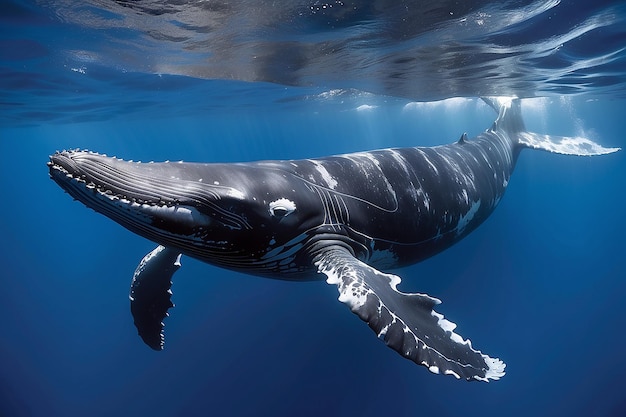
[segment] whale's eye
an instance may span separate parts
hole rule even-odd
[[[283,207],[275,207],[272,211],[272,215],[278,217],[283,217],[287,215],[289,213],[287,209]]]
[[[269,204],[269,212],[273,217],[282,218],[287,216],[296,210],[296,206],[294,202],[285,198],[281,198],[281,199],[274,201]]]

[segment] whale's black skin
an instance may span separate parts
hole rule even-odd
[[[390,149],[308,160],[259,162],[234,164],[160,163],[129,162],[90,152],[77,151],[57,153],[51,157],[53,166],[80,173],[81,181],[68,181],[63,170],[52,170],[53,178],[75,198],[84,202],[136,233],[165,246],[178,248],[184,254],[219,266],[280,279],[321,279],[311,261],[319,238],[336,240],[349,248],[357,258],[375,267],[394,268],[415,263],[441,251],[461,239],[488,217],[504,193],[519,151],[503,135],[488,130],[471,141],[463,139],[453,144],[431,148]],[[100,194],[105,190],[120,198],[147,205],[186,208],[194,211],[186,216],[162,213],[149,207],[136,207],[136,213],[143,213],[148,217],[129,216],[129,210],[119,210],[115,201]],[[282,216],[280,212],[270,210],[270,204],[283,199],[293,202],[297,210]],[[284,254],[295,247],[300,249],[289,256]]]
[[[348,304],[390,347],[417,363],[428,367],[432,372],[452,374],[458,378],[484,380],[497,379],[504,375],[504,364],[473,349],[470,343],[454,333],[454,326],[431,308],[440,301],[423,294],[404,294],[395,290],[399,277],[379,272],[416,263],[444,250],[470,233],[490,215],[504,194],[521,148],[531,147],[563,153],[586,155],[614,152],[581,138],[559,138],[530,134],[524,130],[519,101],[501,107],[500,114],[493,127],[470,140],[464,135],[453,144],[429,148],[388,149],[306,160],[253,162],[232,164],[170,163],[147,163],[129,162],[86,151],[63,151],[50,156],[50,176],[73,197],[134,232],[161,245],[146,257],[136,272],[131,293],[135,322],[144,340],[154,349],[162,349],[161,321],[171,303],[167,294],[177,255],[181,253],[218,266],[260,276],[290,280],[325,279],[339,286],[340,300]],[[156,266],[158,261],[172,267]]]

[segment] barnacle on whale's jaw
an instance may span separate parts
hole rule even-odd
[[[141,173],[139,167],[140,163],[135,163],[88,151],[72,150],[70,151],[61,151],[51,155],[48,164],[51,178],[66,191],[82,202],[82,195],[74,196],[78,189],[93,190],[103,195],[109,196],[110,200],[125,200],[129,203],[137,203],[153,205],[168,205],[166,189],[157,189],[151,177]]]
[[[181,170],[179,163],[146,163],[127,161],[88,151],[74,150],[58,152],[50,156],[48,164],[51,178],[72,197],[98,212],[103,214],[135,233],[163,245],[178,247],[182,249],[199,245],[210,235],[210,242],[216,242],[227,233],[249,227],[244,220],[229,210],[233,203],[244,199],[243,193],[233,188],[204,183],[193,175],[193,170]]]

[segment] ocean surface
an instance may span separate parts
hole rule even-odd
[[[500,381],[470,383],[432,373],[404,359],[378,341],[372,331],[337,300],[337,290],[323,281],[296,283],[246,276],[184,258],[173,285],[175,307],[166,320],[166,348],[161,352],[152,351],[138,338],[129,310],[128,287],[138,261],[155,246],[68,197],[48,176],[47,157],[56,150],[82,148],[134,160],[223,162],[305,158],[389,147],[428,146],[453,142],[465,132],[471,137],[491,126],[496,116],[479,96],[521,96],[527,130],[558,135],[585,136],[609,147],[626,147],[626,2],[608,1],[206,1],[4,0],[0,8],[0,229],[2,240],[0,255],[0,417],[157,416],[483,416],[626,416],[626,265],[626,151],[600,157],[573,157],[523,150],[505,197],[490,219],[460,243],[427,261],[399,271],[402,291],[427,293],[444,301],[438,308],[478,349],[507,363],[506,374]]]

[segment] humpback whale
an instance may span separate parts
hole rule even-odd
[[[426,294],[399,292],[400,277],[387,271],[413,264],[439,253],[468,235],[490,215],[504,194],[521,150],[527,148],[572,155],[600,155],[615,152],[620,148],[606,148],[585,138],[546,135],[527,132],[523,124],[520,100],[484,100],[499,113],[492,127],[470,140],[465,133],[456,142],[442,146],[386,149],[313,159],[238,163],[132,162],[84,150],[61,151],[51,155],[48,165],[51,178],[73,198],[159,246],[141,260],[132,278],[130,293],[131,309],[139,335],[154,350],[164,349],[163,322],[171,306],[171,278],[179,267],[182,254],[216,266],[263,277],[295,281],[323,279],[337,287],[340,300],[373,330],[377,337],[402,356],[436,373],[452,375],[458,379],[486,381],[500,379],[505,373],[505,362],[484,354],[456,332],[456,325],[433,309],[441,301]]]

